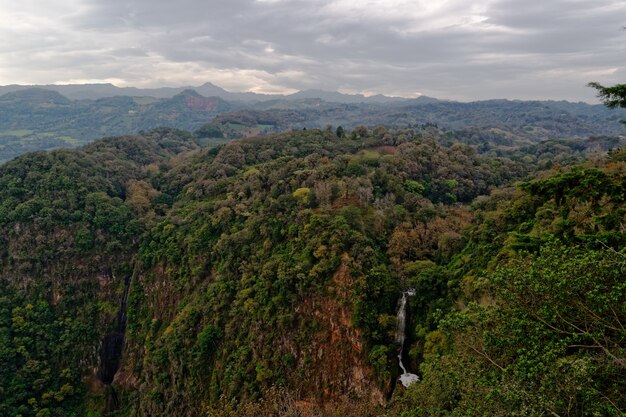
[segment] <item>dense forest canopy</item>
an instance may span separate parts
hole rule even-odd
[[[240,139],[217,145],[205,139],[235,132],[235,123],[274,124],[277,112],[227,115],[193,134],[165,127],[131,136],[105,138],[79,149],[29,153],[0,166],[0,415],[73,416],[387,415],[394,416],[505,415],[622,415],[626,409],[625,364],[626,287],[624,283],[626,203],[624,137],[608,135],[541,141],[495,127],[443,129],[426,122],[399,129],[361,125],[287,131]],[[404,362],[421,380],[406,389],[395,382],[398,376],[397,314],[399,298],[410,288]]]

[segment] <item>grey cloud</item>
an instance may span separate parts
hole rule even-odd
[[[593,100],[594,93],[584,86],[591,78],[608,83],[623,82],[626,59],[626,31],[620,30],[626,15],[626,4],[618,0],[581,1],[577,0],[491,0],[472,5],[463,0],[452,0],[430,10],[427,2],[394,0],[365,3],[354,0],[288,0],[267,2],[248,0],[212,1],[186,0],[177,2],[76,0],[82,4],[78,12],[59,18],[56,26],[48,28],[49,40],[41,40],[41,33],[0,28],[0,41],[9,36],[18,39],[14,45],[0,42],[1,80],[7,83],[11,74],[32,74],[32,82],[54,82],[69,79],[117,79],[129,84],[185,83],[180,77],[206,77],[205,81],[227,80],[231,89],[263,88],[270,90],[315,88],[409,95],[419,92],[445,98],[480,99],[495,97],[573,99]],[[55,78],[66,74],[66,79],[43,79],[46,70]]]

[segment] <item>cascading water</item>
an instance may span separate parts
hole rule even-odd
[[[124,284],[124,291],[119,301],[119,308],[117,318],[117,327],[113,332],[105,336],[103,340],[100,352],[100,368],[98,374],[99,379],[107,386],[107,403],[106,407],[107,411],[115,411],[118,407],[118,399],[115,390],[111,385],[120,366],[124,342],[127,319],[127,307],[131,276],[126,276]]]
[[[125,278],[124,292],[119,301],[119,307],[117,319],[117,326],[115,331],[105,336],[100,353],[101,357],[100,380],[109,386],[113,381],[114,377],[118,370],[120,365],[122,353],[127,320],[126,313],[128,297],[128,293],[130,284],[130,276]]]
[[[403,352],[405,339],[406,315],[406,309],[407,297],[415,295],[415,291],[411,289],[409,291],[403,292],[397,316],[398,325],[396,337],[396,342],[399,344],[400,348],[398,355],[399,365],[403,373],[400,375],[399,380],[405,388],[419,380],[419,378],[416,374],[408,373],[403,363]]]

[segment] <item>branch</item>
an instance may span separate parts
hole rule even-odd
[[[480,351],[473,346],[469,344],[464,344],[478,354],[485,358],[486,359],[492,364],[502,371],[504,371],[504,368],[498,364],[492,359],[484,352]]]
[[[591,333],[589,331],[583,330],[575,324],[568,321],[562,317],[560,313],[557,312],[558,317],[565,323],[571,326],[580,332],[584,335],[592,339],[595,343],[607,356],[611,357],[618,366],[622,368],[626,369],[626,362],[624,359],[616,357],[606,346],[599,342],[597,338]]]

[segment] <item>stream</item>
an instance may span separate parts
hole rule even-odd
[[[403,292],[397,315],[398,326],[396,336],[396,341],[400,347],[398,355],[399,366],[403,373],[400,375],[399,380],[405,388],[416,382],[419,381],[419,377],[415,374],[409,373],[403,363],[404,344],[406,337],[405,333],[406,327],[406,312],[407,296],[415,296],[415,290],[411,289],[407,291]]]

